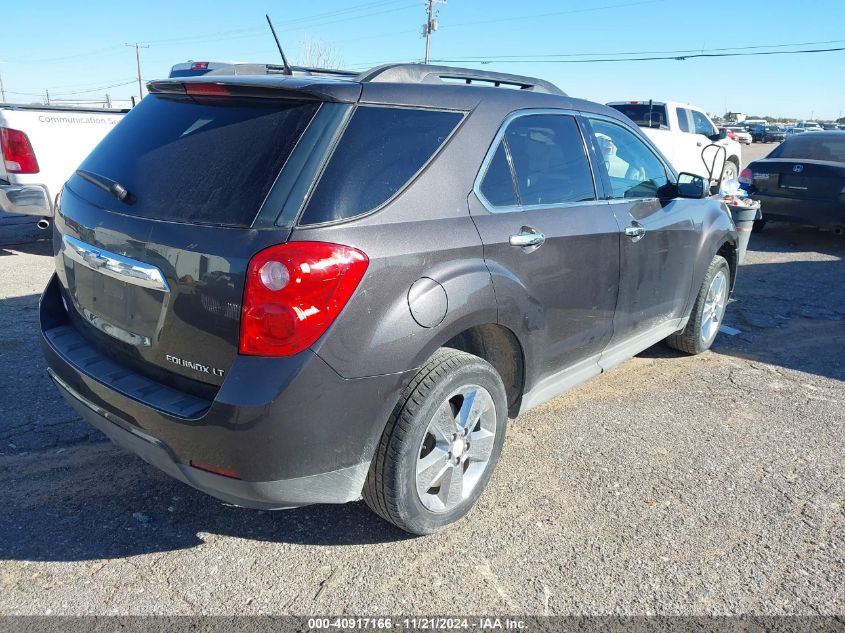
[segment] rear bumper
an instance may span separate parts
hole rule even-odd
[[[8,213],[30,215],[41,217],[53,217],[53,210],[49,195],[45,187],[38,185],[24,185],[0,184],[0,210]]]
[[[392,374],[359,379],[343,379],[310,350],[289,358],[237,357],[215,399],[205,401],[121,368],[69,330],[55,275],[42,296],[40,311],[43,346],[49,373],[62,395],[81,416],[115,442],[171,476],[230,504],[261,509],[278,509],[316,503],[342,503],[359,498],[378,440],[409,374]],[[215,474],[192,466],[191,462],[235,473],[239,478]]]
[[[169,447],[161,441],[144,433],[126,422],[102,409],[95,407],[65,383],[51,370],[49,374],[62,396],[84,420],[102,432],[114,443],[124,449],[139,456],[146,462],[178,480],[225,502],[242,507],[261,509],[282,509],[317,503],[343,503],[358,498],[368,472],[369,462],[334,471],[296,478],[267,481],[244,481],[208,472],[180,463]]]
[[[808,224],[824,227],[845,226],[845,201],[841,195],[838,199],[815,199],[811,198],[803,199],[799,198],[757,193],[752,193],[752,198],[761,202],[761,209],[764,220],[783,220],[792,222]]]

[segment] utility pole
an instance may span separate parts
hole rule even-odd
[[[2,79],[2,75],[0,73],[0,103],[5,103],[6,101],[6,97]]]
[[[46,105],[50,106],[50,99],[49,90],[47,89],[45,90],[46,98]]]
[[[141,75],[140,58],[140,48],[149,48],[149,45],[141,45],[137,42],[133,44],[127,43],[126,42],[125,46],[135,48],[136,52],[136,56],[137,76],[139,92],[139,100],[143,98],[143,92]]]
[[[428,65],[430,57],[430,46],[431,34],[438,29],[439,25],[438,20],[438,13],[434,8],[434,4],[445,4],[447,0],[426,0],[427,21],[422,28],[422,36],[425,37],[426,42],[424,63]]]

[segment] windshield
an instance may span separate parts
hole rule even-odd
[[[650,107],[648,103],[640,103],[638,104],[619,104],[610,106],[626,116],[639,126],[663,129],[669,129],[668,124],[668,119],[665,106],[656,104]]]
[[[829,135],[818,133],[790,137],[770,154],[770,158],[801,159],[827,161],[845,163],[845,134]]]
[[[157,95],[149,95],[120,122],[81,165],[80,170],[117,183],[132,195],[119,199],[79,178],[72,179],[72,188],[97,205],[123,214],[167,221],[236,226],[250,226],[278,173],[319,106],[315,102],[201,97],[192,98]]]

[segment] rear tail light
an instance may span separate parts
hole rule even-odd
[[[730,131],[727,132],[727,137],[733,140],[737,140],[737,136],[734,132]]]
[[[741,184],[749,185],[753,183],[753,172],[748,168],[744,168],[741,172],[738,179]]]
[[[40,169],[30,142],[26,134],[18,130],[7,128],[0,128],[0,145],[6,170],[10,173],[19,174],[33,174],[38,173]]]
[[[321,337],[342,310],[356,289],[368,266],[368,259],[364,253],[351,247],[321,242],[293,242],[266,248],[251,259],[247,272],[241,318],[239,350],[241,354],[264,356],[286,356],[298,353],[309,347]]]
[[[207,70],[210,62],[204,61],[200,62],[193,62],[191,66],[191,70]]]

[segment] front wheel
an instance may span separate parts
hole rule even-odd
[[[375,513],[407,532],[422,535],[439,531],[463,517],[470,509],[486,487],[501,453],[507,425],[507,398],[502,380],[494,368],[481,358],[459,351],[445,348],[437,351],[404,391],[384,431],[371,466],[363,491],[364,500]]]
[[[710,348],[719,330],[727,304],[730,286],[730,269],[726,260],[717,254],[708,267],[704,280],[697,296],[688,322],[684,329],[669,336],[666,341],[670,347],[691,354],[699,354]]]

